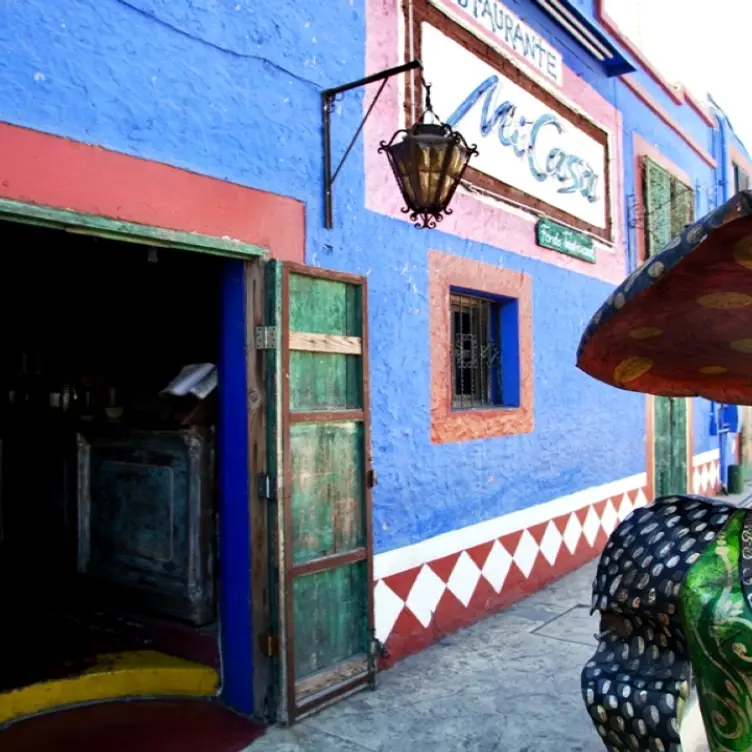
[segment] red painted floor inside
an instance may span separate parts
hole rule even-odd
[[[139,701],[107,703],[61,711],[19,722],[0,733],[0,748],[5,752],[49,752],[53,750],[81,752],[239,752],[265,733],[263,727],[211,702],[189,701]]]

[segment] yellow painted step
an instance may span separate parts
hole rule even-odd
[[[219,687],[219,674],[212,668],[154,651],[134,651],[96,656],[96,664],[77,675],[38,683],[0,694],[0,726],[33,714],[83,703],[124,698],[169,696],[186,697],[214,697]]]

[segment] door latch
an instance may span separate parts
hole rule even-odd
[[[275,477],[267,474],[259,474],[257,480],[258,496],[263,499],[272,500],[276,498],[276,481]]]
[[[262,654],[268,657],[273,657],[279,655],[279,641],[277,636],[269,633],[266,633],[259,635],[259,643]]]

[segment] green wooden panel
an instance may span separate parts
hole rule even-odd
[[[647,248],[648,256],[653,256],[672,240],[671,215],[671,182],[669,173],[652,160],[645,158],[645,208]]]
[[[362,336],[361,309],[361,286],[332,280],[306,276],[292,273],[289,277],[289,329],[294,331],[351,336]]]
[[[357,355],[296,351],[291,351],[289,363],[290,377],[290,406],[293,411],[303,411],[349,409],[362,409],[362,384],[361,357]]]
[[[664,496],[672,493],[672,446],[671,423],[671,411],[670,398],[654,397],[654,409],[654,492],[656,496]]]
[[[365,425],[362,421],[336,420],[327,415],[307,416],[300,422],[289,421],[288,484],[284,491],[290,534],[285,546],[292,566],[297,567],[326,557],[367,548],[365,467],[366,459]],[[310,574],[292,572],[287,597],[292,603],[292,656],[287,666],[295,682],[310,677],[320,692],[338,683],[337,673],[315,676],[345,660],[368,653],[371,598],[367,559],[356,563],[317,562],[317,567],[329,567]],[[364,408],[363,356],[351,354],[289,350],[287,365],[290,413],[330,412]],[[361,285],[290,272],[287,280],[289,332],[363,337]],[[296,704],[300,698],[290,698]]]
[[[672,487],[671,493],[687,493],[687,400],[679,398],[671,399],[672,440],[671,447]]]
[[[654,397],[654,444],[655,496],[687,493],[687,400],[681,399]]]
[[[298,564],[327,555],[345,552],[365,545],[363,480],[364,476],[363,455],[364,440],[362,423],[298,423],[291,426],[290,446],[293,478],[291,490],[292,538],[290,542],[294,564]]]
[[[293,585],[293,620],[295,632],[294,667],[295,679],[299,680],[333,666],[342,661],[367,652],[368,638],[366,624],[367,584],[367,568],[364,561],[353,564],[296,578]]]
[[[694,221],[695,213],[695,194],[691,187],[686,185],[673,177],[671,180],[671,193],[672,197],[671,212],[671,233],[672,237],[679,236],[686,226]]]

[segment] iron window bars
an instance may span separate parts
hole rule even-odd
[[[453,293],[450,298],[451,311],[452,363],[452,407],[458,409],[495,407],[503,404],[502,395],[501,359],[499,316],[499,304],[489,299]]]

